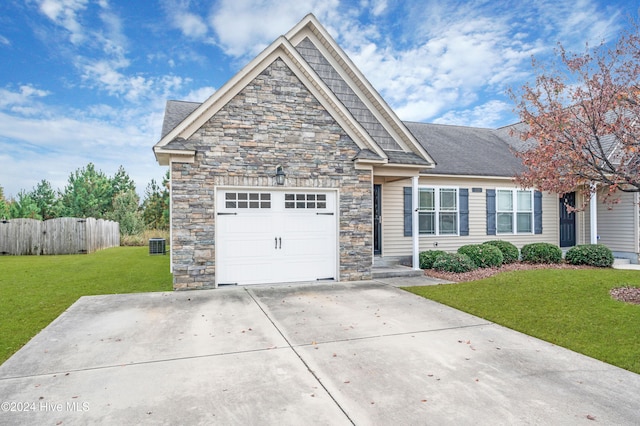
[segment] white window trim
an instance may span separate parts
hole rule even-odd
[[[440,186],[420,185],[418,193],[423,189],[433,189],[434,193],[435,219],[434,228],[435,226],[435,233],[431,234],[427,233],[421,233],[419,229],[419,222],[418,225],[418,233],[420,237],[456,237],[460,236],[460,189],[456,186]],[[440,234],[440,189],[452,189],[456,191],[456,233],[452,234],[448,233],[444,234]],[[430,212],[430,210],[421,210],[418,202],[418,217],[421,212]],[[419,201],[419,193],[418,195],[418,199]]]
[[[534,198],[535,190],[527,188],[496,188],[495,207],[496,216],[495,218],[496,224],[495,222],[496,235],[533,235],[535,232],[535,219],[534,210],[535,212]],[[498,210],[498,191],[511,191],[512,195],[512,206],[513,204],[512,219],[513,228],[512,232],[500,232],[498,226],[498,214],[507,212]],[[518,191],[529,191],[531,195],[531,231],[527,232],[517,232],[517,214],[519,213],[518,207],[518,196],[517,198]],[[522,213],[526,212],[519,212]]]

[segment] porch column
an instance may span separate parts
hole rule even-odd
[[[598,244],[597,237],[597,192],[595,184],[591,184],[590,189],[591,194],[590,203],[590,244]]]
[[[412,265],[414,270],[420,270],[419,259],[419,216],[418,212],[419,200],[419,177],[415,175],[412,179],[412,244],[413,248]]]

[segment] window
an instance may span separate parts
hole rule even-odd
[[[424,187],[419,189],[419,233],[425,235],[458,235],[458,188],[428,188]]]
[[[323,209],[327,208],[326,194],[310,194],[300,193],[296,194],[288,193],[285,196],[285,209]]]
[[[533,191],[527,190],[498,189],[496,192],[496,229],[498,234],[503,233],[533,233]]]
[[[225,207],[231,209],[247,209],[245,208],[254,209],[271,209],[271,193],[265,193],[233,192],[227,192],[225,195]]]

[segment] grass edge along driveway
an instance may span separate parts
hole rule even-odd
[[[82,296],[89,295],[166,291],[172,291],[172,279],[169,270],[169,255],[149,256],[147,247],[115,247],[90,254],[54,256],[0,256],[0,365]]]
[[[613,300],[609,294],[610,289],[623,286],[640,287],[640,272],[608,269],[563,270],[546,269],[502,273],[486,279],[471,282],[420,287],[406,287],[405,290],[466,312],[529,335],[569,349],[625,369],[640,374],[640,341],[638,334],[640,327],[640,306]]]

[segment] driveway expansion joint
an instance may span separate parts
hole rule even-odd
[[[348,420],[352,425],[356,424],[339,402],[337,401],[335,397],[329,390],[315,372],[308,364],[287,338],[257,299],[254,293],[250,289],[246,288],[245,289],[247,293],[282,337],[293,352],[303,364],[307,370],[314,378]]]

